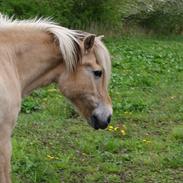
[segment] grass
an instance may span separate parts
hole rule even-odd
[[[86,122],[82,120],[68,103],[59,93],[54,85],[36,91],[24,101],[19,119],[13,135],[13,155],[12,162],[13,171],[12,175],[14,183],[56,183],[60,182],[71,183],[153,183],[181,183],[183,179],[183,127],[182,123],[183,117],[183,97],[182,93],[183,89],[183,39],[179,37],[171,38],[125,38],[107,39],[106,43],[111,53],[113,61],[113,71],[110,91],[113,101],[114,115],[110,128],[106,130],[95,131],[88,126]]]

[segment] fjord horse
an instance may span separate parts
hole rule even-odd
[[[111,100],[108,94],[108,86],[111,70],[111,64],[109,52],[102,42],[100,37],[87,33],[68,29],[60,26],[46,19],[24,20],[14,20],[0,14],[0,183],[11,183],[10,172],[11,148],[11,134],[16,122],[19,111],[20,111],[22,98],[28,95],[36,88],[56,82],[62,94],[74,104],[78,110],[87,120],[90,125],[96,129],[105,129],[108,125],[110,121],[112,113],[112,109]]]

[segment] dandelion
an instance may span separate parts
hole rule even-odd
[[[50,155],[47,155],[47,158],[50,160],[52,160],[56,158]]]
[[[123,136],[127,135],[126,134],[126,133],[124,129],[120,129],[122,130],[120,131]]]
[[[114,128],[111,124],[108,128],[109,131],[113,131],[114,129]]]
[[[151,143],[151,141],[149,140],[143,139],[143,142],[146,143]]]
[[[115,128],[111,125],[107,128],[111,129]]]
[[[118,127],[116,127],[115,126],[114,131],[116,131],[120,128]]]
[[[113,133],[114,133],[125,136],[126,135],[126,131],[127,129],[125,125],[119,126],[120,125],[115,126],[109,125],[107,129],[109,131]]]

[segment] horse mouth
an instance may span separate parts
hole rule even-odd
[[[98,130],[99,130],[100,127],[96,124],[95,124],[91,118],[87,120],[88,123],[93,129]]]
[[[96,130],[102,129],[106,129],[108,125],[107,123],[100,124],[100,122],[94,117],[96,116],[93,116],[89,119],[91,120],[88,120],[90,125]]]
[[[98,128],[100,127],[96,124],[95,123],[93,128],[96,130],[100,129]]]

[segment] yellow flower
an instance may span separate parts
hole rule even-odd
[[[116,127],[115,126],[114,131],[116,131],[120,128],[118,127]]]
[[[111,129],[115,128],[111,125],[107,128]]]
[[[143,142],[146,143],[151,143],[151,141],[144,139],[143,138]]]
[[[124,137],[126,134],[125,130],[121,129],[121,133]]]
[[[56,158],[50,155],[47,155],[48,159],[51,160],[55,159]]]
[[[114,128],[112,125],[108,126],[107,130],[108,129],[110,131],[114,131]]]

